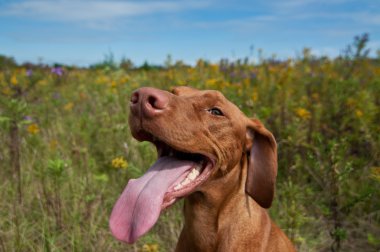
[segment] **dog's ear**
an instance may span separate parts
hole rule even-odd
[[[268,208],[271,206],[274,195],[277,172],[277,147],[275,139],[271,132],[268,131],[258,119],[249,119],[247,123],[246,144],[246,150],[249,154],[247,177],[245,190],[256,202],[264,208]]]

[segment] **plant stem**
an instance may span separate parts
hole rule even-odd
[[[18,201],[21,205],[22,201],[22,195],[21,176],[20,155],[20,147],[19,130],[18,125],[16,120],[12,120],[11,122],[10,129],[10,146],[9,144],[10,150],[10,164],[12,168],[13,174],[13,176],[17,184],[18,197]]]

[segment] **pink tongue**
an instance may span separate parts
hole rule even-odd
[[[193,161],[181,160],[171,157],[161,157],[157,161],[143,176],[138,179],[131,179],[116,203],[112,211],[109,223],[111,231],[116,238],[127,243],[133,243],[141,236],[151,229],[158,219],[163,201],[164,196],[170,186],[182,175],[188,170],[192,168],[195,164]]]

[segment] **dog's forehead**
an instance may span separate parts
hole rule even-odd
[[[185,86],[179,86],[181,87],[176,87],[172,89],[172,93],[179,96],[183,96],[191,98],[201,98],[198,100],[202,100],[205,103],[212,105],[218,106],[228,110],[233,114],[237,116],[244,116],[244,115],[238,107],[233,103],[228,100],[220,91],[214,90],[199,90],[191,87]]]

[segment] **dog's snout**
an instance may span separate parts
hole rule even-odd
[[[133,93],[130,100],[132,112],[138,113],[142,113],[142,115],[147,116],[153,116],[157,115],[165,110],[169,102],[169,98],[167,92],[153,88],[140,88]]]

